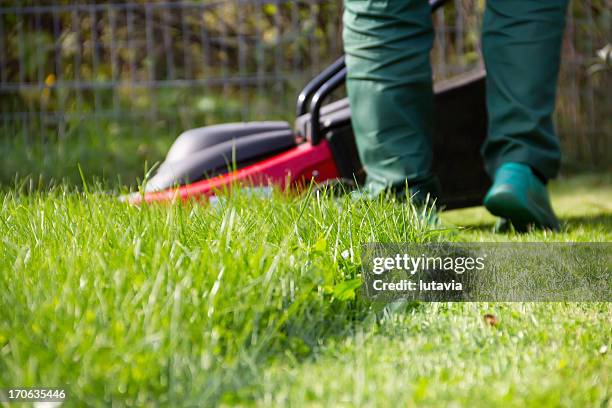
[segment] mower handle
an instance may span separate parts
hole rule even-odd
[[[310,140],[311,144],[315,145],[319,142],[320,136],[320,110],[323,100],[336,89],[345,82],[347,72],[345,62],[345,56],[343,55],[335,61],[309,82],[300,93],[298,97],[296,109],[296,117],[304,115],[307,111],[307,105],[310,101],[310,120],[311,124],[310,129]],[[432,13],[445,4],[448,0],[429,0],[430,9]]]
[[[345,67],[344,55],[343,55],[335,61],[309,82],[300,93],[297,100],[296,117],[300,116],[307,113],[307,104],[315,92],[328,80]]]
[[[325,98],[341,85],[346,79],[347,68],[345,66],[333,76],[320,87],[312,97],[310,105],[310,115],[311,113],[310,122],[311,122],[310,129],[310,143],[314,145],[318,144],[320,137],[320,109]]]

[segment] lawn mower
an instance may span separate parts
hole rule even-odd
[[[365,181],[365,174],[359,158],[351,125],[351,112],[347,98],[323,105],[329,95],[345,83],[346,71],[344,57],[340,57],[306,85],[297,98],[296,120],[293,129],[287,122],[273,121],[223,124],[189,130],[180,135],[171,147],[164,161],[153,176],[144,184],[143,191],[132,194],[123,199],[134,204],[173,200],[210,199],[218,192],[238,184],[253,187],[299,188],[313,182],[321,184],[341,180],[358,185]],[[434,85],[436,119],[434,135],[434,170],[441,182],[443,194],[438,201],[439,206],[449,209],[479,205],[490,183],[479,152],[487,131],[487,118],[485,100],[485,72],[481,69]],[[432,12],[442,5],[446,0],[429,0]]]

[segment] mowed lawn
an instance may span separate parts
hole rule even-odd
[[[45,193],[24,194],[6,190],[0,198],[0,387],[65,387],[69,396],[65,406],[145,405],[340,406],[609,406],[612,400],[612,306],[608,303],[398,303],[382,308],[367,303],[353,284],[358,277],[361,242],[422,242],[436,240],[489,241],[610,241],[612,237],[612,184],[609,176],[585,176],[557,182],[552,186],[554,204],[564,223],[563,232],[497,235],[490,233],[493,220],[481,207],[442,214],[443,226],[433,230],[415,216],[409,206],[387,202],[359,203],[309,195],[298,197],[274,196],[271,200],[237,193],[215,205],[129,206],[102,192],[75,193],[61,187]],[[495,314],[498,325],[492,326],[483,321],[484,314]]]

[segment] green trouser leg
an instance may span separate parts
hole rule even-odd
[[[375,194],[388,187],[402,188],[407,181],[411,185],[432,185],[432,125],[433,104],[432,75],[429,57],[434,35],[429,6],[427,0],[345,0],[343,37],[348,71],[347,88],[352,111],[352,122],[359,154],[367,174],[366,189]]]
[[[557,174],[560,162],[560,150],[552,119],[560,61],[560,54],[568,0],[488,0],[483,23],[483,51],[487,72],[487,104],[489,116],[489,134],[482,151],[488,172],[492,177],[502,163],[515,162],[527,164],[539,175],[547,179],[554,178]]]

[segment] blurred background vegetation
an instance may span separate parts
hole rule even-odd
[[[0,182],[4,187],[25,176],[31,176],[43,185],[56,181],[79,182],[78,162],[86,177],[131,184],[144,174],[144,167],[162,159],[171,142],[184,129],[230,121],[273,119],[292,120],[296,93],[313,76],[341,54],[341,0],[284,1],[238,0],[220,1],[135,1],[116,3],[88,1],[0,1]],[[611,114],[611,2],[607,0],[572,1],[569,13],[556,121],[564,148],[564,171],[610,170]],[[484,0],[452,0],[450,5],[433,16],[438,31],[432,58],[436,79],[446,78],[480,65],[479,29]]]

